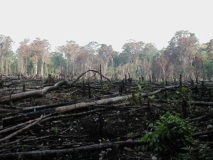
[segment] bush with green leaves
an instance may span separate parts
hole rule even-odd
[[[162,116],[161,117],[156,123],[153,127],[155,131],[145,134],[141,141],[147,143],[147,144],[142,147],[143,150],[147,150],[157,155],[157,157],[165,159],[169,159],[173,157],[176,157],[178,154],[183,152],[189,149],[192,144],[193,140],[192,137],[193,131],[194,131],[192,127],[186,120],[182,119],[177,115],[173,115],[167,112],[167,113]]]

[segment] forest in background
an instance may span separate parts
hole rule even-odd
[[[151,43],[145,43],[142,41],[129,40],[123,45],[121,53],[114,51],[112,45],[100,44],[98,42],[92,41],[85,46],[81,46],[74,41],[67,41],[63,46],[58,46],[54,52],[50,52],[50,44],[48,40],[37,38],[32,41],[26,39],[21,42],[16,52],[12,51],[13,40],[8,36],[0,35],[0,76],[8,76],[17,75],[46,77],[50,74],[55,77],[62,77],[71,79],[88,70],[100,70],[100,65],[102,74],[113,79],[123,79],[125,75],[129,75],[134,79],[138,79],[140,78],[145,80],[160,81],[172,81],[179,78],[180,73],[182,76],[183,80],[210,80],[213,76],[213,39],[206,43],[201,44],[195,34],[185,30],[181,30],[176,32],[169,42],[167,47],[160,50],[156,48],[155,44]],[[92,76],[89,71],[86,75],[85,73],[86,78]]]

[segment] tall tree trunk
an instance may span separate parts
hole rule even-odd
[[[44,63],[42,59],[41,62],[41,69],[40,71],[41,73],[40,72],[41,76],[42,78],[44,74]]]
[[[25,62],[26,64],[25,59],[24,57],[19,57],[19,65],[18,63],[19,67],[19,72],[22,74],[26,73],[25,72]]]
[[[28,60],[29,59],[25,58],[25,65],[24,72],[25,70],[25,74],[27,77],[29,73],[28,70]]]
[[[10,58],[8,58],[7,61],[7,68],[6,66],[7,71],[7,75],[8,75],[12,74],[10,72]]]
[[[7,58],[4,58],[4,73],[7,77]]]
[[[167,80],[166,79],[165,69],[163,69],[163,81]]]
[[[4,65],[4,57],[2,55],[1,60],[1,67],[0,68],[2,69],[0,70],[3,75]]]
[[[37,71],[37,67],[38,69],[37,63],[34,62],[33,65],[34,72],[34,76],[36,76],[38,72]]]

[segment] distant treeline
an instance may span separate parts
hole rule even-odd
[[[15,54],[12,49],[13,40],[8,36],[0,35],[0,75],[9,75],[22,74],[28,76],[37,75],[43,77],[51,74],[54,76],[62,75],[65,77],[74,77],[90,69],[99,70],[101,65],[102,74],[108,77],[122,79],[126,75],[130,75],[132,78],[137,79],[142,78],[146,80],[165,80],[170,81],[178,78],[181,73],[183,80],[210,79],[213,77],[213,39],[206,43],[200,44],[198,39],[195,34],[188,31],[181,30],[176,32],[169,42],[167,47],[160,50],[157,49],[153,43],[146,43],[139,41],[130,40],[124,44],[120,53],[113,50],[112,45],[100,44],[93,41],[84,46],[81,46],[74,41],[67,41],[65,45],[59,46],[54,52],[50,52],[50,44],[48,40],[37,38],[32,41],[26,39],[21,42]],[[92,76],[89,71],[85,76],[88,77]]]

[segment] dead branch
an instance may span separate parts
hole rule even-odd
[[[70,84],[72,85],[76,83],[82,76],[88,72],[94,72],[99,74],[100,76],[104,78],[110,82],[110,79],[109,79],[103,75],[98,71],[94,70],[87,70],[87,71],[83,73],[79,76],[75,79],[77,80],[75,80]]]

